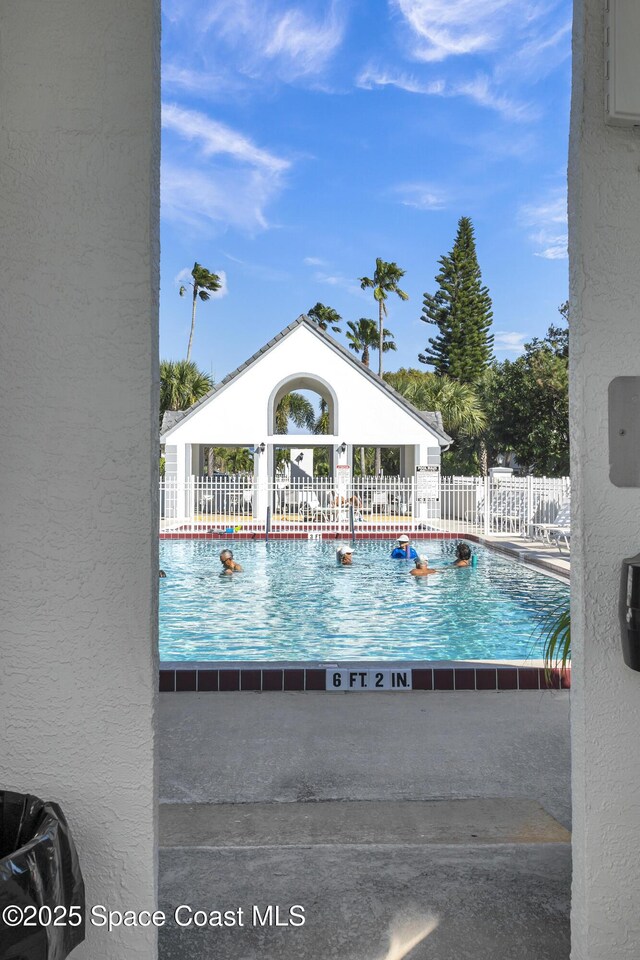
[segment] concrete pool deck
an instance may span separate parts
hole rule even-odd
[[[440,925],[410,952],[409,960],[514,960],[565,960],[569,957],[570,827],[569,691],[531,691],[458,694],[440,691],[427,698],[384,693],[334,698],[321,693],[268,693],[220,698],[194,693],[160,699],[161,907],[170,910],[180,903],[216,908],[303,904],[307,918],[303,927],[165,928],[160,931],[160,958],[170,960],[384,960],[391,926],[400,924],[399,940],[410,938],[426,917],[436,917]]]
[[[547,542],[537,541],[511,535],[502,535],[480,536],[473,539],[521,562],[529,564],[545,572],[556,576],[565,581],[569,581],[570,571],[570,552],[564,549],[561,553],[555,545]]]

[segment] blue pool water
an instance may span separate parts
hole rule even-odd
[[[421,660],[524,659],[541,656],[540,619],[559,602],[569,602],[567,585],[472,544],[479,561],[473,568],[452,569],[455,541],[415,542],[416,549],[429,557],[431,566],[443,567],[442,572],[422,579],[409,575],[410,562],[389,559],[392,542],[366,541],[356,543],[352,568],[339,567],[335,560],[336,543],[312,541],[218,543],[193,541],[161,541],[161,566],[168,576],[160,581],[160,652],[162,660],[265,660]],[[244,568],[244,573],[220,577],[219,551],[228,545]]]

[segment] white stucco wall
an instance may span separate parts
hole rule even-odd
[[[572,564],[572,629],[574,684],[572,694],[573,808],[573,853],[572,960],[637,960],[640,953],[640,675],[623,665],[617,611],[621,559],[640,551],[640,489],[619,489],[609,482],[607,418],[607,387],[613,377],[640,373],[640,130],[606,127],[604,120],[603,42],[603,0],[575,0],[574,79],[570,157],[571,419],[573,504],[571,558]]]
[[[154,0],[5,0],[0,6],[0,261],[0,374],[2,502],[0,621],[0,785],[59,801],[68,817],[80,853],[89,904],[102,903],[112,908],[152,908],[156,894],[156,835],[153,713],[156,698],[157,518],[157,385],[159,4]],[[154,930],[106,931],[87,926],[87,943],[72,955],[79,960],[149,960],[157,954]]]
[[[169,444],[214,442],[219,445],[238,444],[252,445],[267,441],[272,434],[268,418],[268,400],[285,376],[296,374],[314,376],[330,384],[336,394],[335,441],[367,446],[394,446],[427,442],[438,447],[438,441],[428,428],[402,409],[391,397],[360,373],[303,324],[295,328],[272,348],[175,428],[166,439]],[[317,442],[332,442],[327,437]]]

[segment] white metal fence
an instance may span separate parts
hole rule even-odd
[[[320,477],[301,480],[261,482],[250,474],[191,478],[180,484],[168,479],[160,481],[160,529],[162,533],[178,535],[186,533],[243,533],[321,536],[325,533],[339,534],[390,533],[400,530],[452,533],[501,534],[534,537],[554,520],[560,508],[570,497],[570,478],[545,478],[502,476],[488,477],[435,477],[433,485],[427,490],[412,478],[386,477],[357,477],[348,479]]]

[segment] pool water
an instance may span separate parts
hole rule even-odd
[[[470,568],[451,568],[455,552],[455,541],[414,542],[415,548],[443,571],[420,579],[409,575],[413,563],[389,558],[393,542],[363,541],[355,544],[352,567],[339,567],[336,562],[336,543],[323,541],[226,542],[161,541],[161,566],[167,577],[160,580],[160,654],[163,661],[429,660],[524,659],[541,656],[540,622],[546,612],[569,600],[569,586],[471,543],[478,564]],[[220,577],[219,551],[228,546],[245,572]]]

